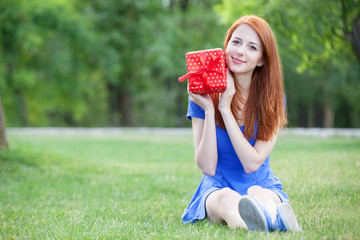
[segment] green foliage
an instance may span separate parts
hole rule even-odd
[[[58,125],[86,123],[91,116],[96,116],[94,123],[104,120],[101,116],[88,107],[89,103],[94,103],[98,97],[106,98],[103,85],[92,68],[95,57],[92,49],[96,42],[95,36],[91,27],[91,23],[87,21],[76,11],[71,1],[20,1],[1,1],[0,22],[0,41],[1,64],[0,81],[1,85],[0,94],[3,99],[6,115],[10,126],[18,126],[29,125],[33,126]],[[104,114],[107,107],[100,103],[94,108]]]
[[[192,134],[165,135],[154,133],[125,132],[117,136],[69,136],[9,135],[13,147],[7,151],[0,151],[0,230],[1,239],[134,239],[305,239],[356,239],[359,235],[359,173],[359,139],[338,137],[328,138],[288,136],[280,136],[276,147],[271,155],[271,162],[274,173],[281,179],[304,232],[300,233],[271,233],[267,235],[260,233],[249,233],[244,230],[230,230],[226,225],[212,224],[207,221],[186,225],[181,223],[181,214],[191,198],[201,178],[201,174],[193,160]]]
[[[334,127],[360,127],[359,67],[350,37],[355,21],[359,16],[359,0],[349,1],[318,1],[310,0],[302,1],[276,0],[272,1],[200,0],[161,0],[123,1],[109,0],[66,0],[44,1],[13,0],[0,2],[0,93],[8,126],[148,126],[190,126],[185,117],[187,102],[186,83],[178,83],[177,78],[186,73],[184,53],[196,50],[221,47],[227,27],[237,18],[245,14],[256,14],[264,16],[270,23],[276,34],[284,67],[285,82],[291,125],[321,126],[325,107],[330,107],[335,114]]]
[[[141,116],[150,116],[147,123],[151,126],[184,126],[184,124],[190,125],[185,118],[188,97],[186,89],[186,83],[178,83],[177,78],[186,74],[185,56],[186,52],[210,48],[215,48],[222,47],[222,43],[225,31],[224,27],[220,25],[219,19],[214,17],[215,13],[212,10],[212,5],[217,1],[204,1],[192,2],[190,1],[185,9],[181,8],[177,5],[164,7],[157,16],[152,19],[152,29],[158,29],[153,36],[153,41],[148,52],[147,57],[148,62],[152,67],[149,77],[143,86],[148,90],[135,96],[136,104],[141,110],[138,113],[139,120],[144,118]],[[152,104],[145,104],[150,102]]]
[[[327,105],[341,114],[335,117],[340,119],[342,114],[349,114],[338,107],[340,100],[337,95],[346,96],[349,88],[359,90],[359,64],[349,38],[349,32],[356,31],[351,27],[355,20],[360,19],[360,1],[343,1],[346,7],[342,7],[341,2],[336,0],[326,1],[311,0],[301,1],[280,0],[270,1],[247,1],[225,0],[215,7],[225,22],[230,23],[240,16],[248,14],[254,14],[262,16],[269,22],[277,38],[280,53],[284,67],[285,83],[288,97],[289,113],[295,115],[304,114],[297,109],[302,106],[308,109],[308,115],[316,115],[315,108]],[[353,118],[358,118],[359,114],[358,108],[359,96],[351,95],[347,96],[346,105],[348,109],[353,109],[350,114]],[[349,121],[349,126],[359,127],[359,122]],[[312,126],[314,120],[312,116],[308,116],[308,124]],[[297,120],[290,115],[291,122],[297,124]],[[342,124],[337,125],[335,120],[335,126],[346,126]]]

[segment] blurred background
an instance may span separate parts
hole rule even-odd
[[[49,126],[94,127],[117,126],[180,127],[190,126],[190,122],[186,120],[187,100],[186,83],[178,83],[177,78],[186,73],[185,53],[190,51],[222,47],[226,31],[236,19],[246,14],[255,14],[264,17],[270,24],[276,36],[282,60],[289,118],[289,127],[319,127],[360,128],[360,0],[143,0],[0,0],[0,118],[5,119],[6,127],[45,127]]]

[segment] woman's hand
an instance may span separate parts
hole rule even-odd
[[[201,107],[206,111],[213,111],[214,109],[214,107],[212,99],[209,94],[206,94],[202,95],[193,93],[189,91],[189,87],[188,89],[188,93],[191,101],[197,104]]]
[[[229,69],[227,69],[227,87],[225,91],[220,95],[219,103],[219,107],[218,107],[220,111],[221,112],[225,110],[230,110],[231,103],[236,90],[235,91],[235,86],[233,77],[231,74]]]

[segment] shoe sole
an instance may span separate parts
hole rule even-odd
[[[242,219],[243,219],[247,226],[249,231],[261,231],[268,232],[267,223],[266,217],[258,203],[252,198],[248,196],[243,196],[239,202],[238,207],[239,212]]]
[[[287,231],[295,231],[302,232],[302,230],[297,221],[295,213],[290,205],[285,203],[281,203],[278,207],[278,213]]]

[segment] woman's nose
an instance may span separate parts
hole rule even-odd
[[[236,52],[238,54],[236,55],[242,56],[243,54],[244,48],[243,44],[242,46],[239,46]]]

